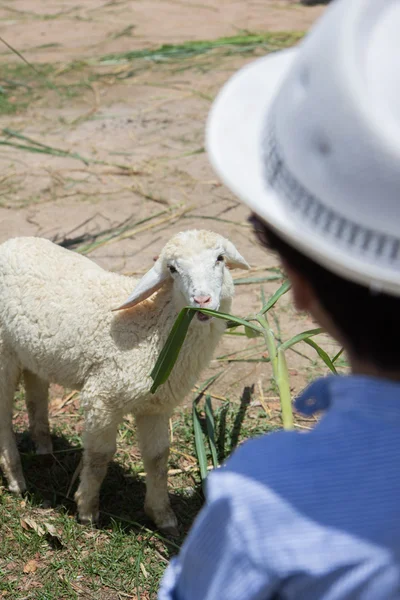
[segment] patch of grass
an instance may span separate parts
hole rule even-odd
[[[169,60],[175,60],[191,58],[215,50],[221,50],[224,55],[239,53],[250,53],[261,48],[266,52],[270,52],[293,46],[304,36],[304,32],[269,32],[257,34],[245,32],[234,36],[219,38],[215,40],[191,41],[185,42],[181,44],[165,44],[154,49],[145,49],[105,55],[100,60],[101,63],[114,64],[140,59],[151,60],[155,62],[161,62]]]
[[[56,64],[32,64],[23,57],[17,61],[0,65],[0,102],[3,97],[3,102],[0,106],[0,115],[24,111],[29,106],[48,95],[50,104],[62,105],[66,101],[82,95],[88,91],[92,94],[91,83],[99,78],[96,74],[90,73],[86,63],[75,61],[65,67],[61,67]]]
[[[0,88],[0,115],[6,115],[13,114],[18,111],[18,106],[13,102],[9,100],[4,89],[5,88]]]
[[[38,76],[47,77],[55,71],[55,67],[50,64],[45,64],[35,65],[33,70],[28,64],[20,62],[14,62],[10,63],[1,63],[0,82],[6,82],[17,87],[21,86],[25,88],[31,83],[35,82],[37,80]]]
[[[50,406],[54,452],[53,457],[36,456],[28,433],[23,391],[17,393],[14,423],[29,493],[24,499],[12,495],[0,486],[0,528],[2,539],[2,551],[0,555],[0,597],[21,600],[28,597],[37,600],[70,600],[80,598],[102,600],[116,600],[120,598],[155,599],[160,579],[171,556],[176,553],[203,502],[200,473],[196,457],[191,408],[181,407],[172,418],[169,484],[171,501],[180,521],[181,536],[178,540],[166,539],[156,531],[143,513],[145,487],[142,461],[137,446],[136,431],[132,417],[126,418],[119,432],[116,457],[111,464],[101,491],[101,521],[98,530],[82,526],[77,523],[73,496],[77,483],[69,490],[72,478],[80,461],[82,451],[80,435],[83,419],[77,396],[66,392],[64,397],[54,399]],[[214,416],[215,446],[219,461],[224,460],[236,446],[244,440],[277,427],[254,400],[252,388],[245,388],[240,403],[226,399],[214,400]],[[200,427],[207,431],[206,414],[199,409]]]
[[[0,116],[15,113],[24,110],[29,104],[33,102],[42,94],[44,89],[48,89],[50,85],[47,77],[52,74],[54,70],[53,65],[41,65],[33,69],[27,63],[17,63],[2,64],[0,72]]]
[[[74,61],[67,65],[29,63],[23,55],[19,55],[21,61],[2,64],[0,75],[0,115],[9,115],[22,111],[48,94],[56,96],[49,101],[59,104],[86,93],[93,94],[92,84],[105,78],[109,81],[129,78],[148,68],[148,61],[156,63],[175,63],[185,59],[195,58],[213,52],[220,56],[227,56],[237,54],[253,54],[257,51],[270,52],[295,45],[303,36],[303,32],[269,32],[256,34],[245,32],[235,36],[225,37],[214,40],[190,41],[179,44],[166,44],[154,49],[141,49],[120,53],[109,54],[97,59],[86,61]],[[121,72],[104,72],[105,66],[126,64],[135,61],[135,69]],[[129,26],[118,35],[128,35],[133,27]],[[195,63],[188,68],[200,66]]]
[[[72,515],[62,507],[55,510],[38,506],[37,499],[20,500],[4,492],[0,497],[0,525],[2,532],[2,550],[0,558],[0,596],[16,600],[21,600],[28,597],[42,600],[88,598],[119,598],[118,592],[133,597],[155,598],[160,578],[169,558],[170,549],[149,530],[130,529],[113,520],[106,530],[86,528],[78,525]],[[53,535],[43,535],[41,531],[50,526]]]

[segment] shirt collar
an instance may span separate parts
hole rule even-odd
[[[400,383],[378,378],[354,375],[346,376],[338,376],[334,375],[316,380],[303,391],[295,401],[295,409],[308,417],[318,412],[327,410],[332,408],[342,410],[356,410],[383,418],[400,418]]]

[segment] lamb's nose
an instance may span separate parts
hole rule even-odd
[[[195,296],[194,298],[194,302],[197,304],[202,308],[207,306],[211,301],[211,296],[207,295],[203,295],[199,296]]]

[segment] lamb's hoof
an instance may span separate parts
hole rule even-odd
[[[159,528],[162,533],[168,536],[175,537],[179,537],[180,533],[179,530],[177,526],[169,526],[165,527],[161,527]]]
[[[98,515],[81,515],[79,514],[77,518],[78,521],[81,525],[90,527],[95,528],[97,527],[99,519],[99,513],[96,514]]]
[[[85,494],[78,488],[75,494],[75,500],[77,504],[78,510],[78,514],[77,518],[78,522],[83,525],[95,527],[97,525],[99,518],[99,505],[98,500],[95,500],[83,502],[82,498]]]
[[[178,521],[170,505],[163,509],[154,510],[146,505],[145,507],[145,512],[148,517],[154,522],[159,530],[164,533],[175,537],[179,536]]]
[[[24,495],[27,489],[26,486],[25,482],[21,482],[13,481],[8,484],[8,490],[12,493],[20,496]]]
[[[53,453],[53,447],[51,439],[47,439],[49,440],[46,440],[36,444],[36,454],[39,455],[48,455]]]

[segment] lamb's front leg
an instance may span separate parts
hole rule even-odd
[[[49,427],[48,404],[48,383],[26,369],[23,373],[26,395],[25,399],[28,412],[30,429],[33,440],[35,444],[37,454],[51,454],[53,450]]]
[[[86,422],[86,427],[84,437],[84,443],[83,466],[81,474],[79,487],[75,495],[75,499],[77,503],[80,522],[86,524],[98,522],[99,512],[99,494],[101,485],[105,477],[109,463],[115,453],[118,422],[105,426],[100,427],[92,421],[90,423]]]
[[[142,415],[136,417],[139,444],[146,474],[146,487],[145,512],[154,522],[158,528],[169,534],[178,535],[177,519],[170,505],[168,494],[168,486],[167,475],[168,471],[169,439],[168,425],[169,415],[164,414],[160,415]]]

